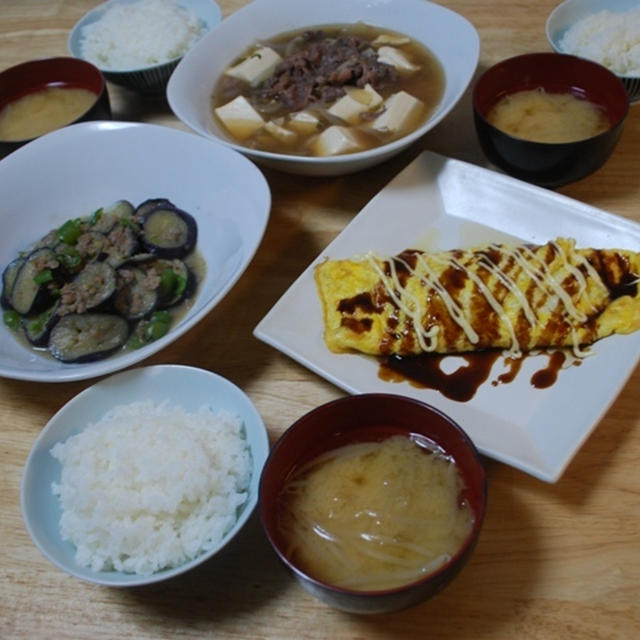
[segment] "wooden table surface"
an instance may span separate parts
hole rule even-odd
[[[44,384],[0,379],[0,638],[274,638],[455,638],[459,639],[640,638],[640,370],[636,370],[557,484],[546,484],[503,464],[487,459],[489,502],[485,524],[474,555],[464,571],[438,597],[406,611],[374,618],[346,615],[315,601],[290,578],[269,548],[255,515],[235,541],[213,560],[177,579],[140,589],[110,589],[81,582],[56,569],[37,550],[24,529],[19,507],[19,487],[24,461],[43,425],[66,401],[95,381],[60,384]],[[246,391],[263,417],[272,441],[294,420],[313,407],[343,395],[339,389],[252,337],[252,329],[306,266],[393,176],[425,148],[484,165],[475,137],[468,91],[457,108],[433,131],[400,156],[362,174],[333,178],[301,178],[265,171],[274,198],[269,227],[252,264],[225,300],[190,333],[144,363],[182,363],[210,369],[230,379]],[[0,0],[0,69],[37,57],[65,55],[68,30],[97,0]],[[555,0],[446,0],[440,3],[466,16],[478,29],[482,43],[479,71],[507,56],[549,49],[543,30]],[[593,175],[558,191],[571,197],[640,222],[640,105],[631,108],[621,140],[609,161]],[[115,119],[153,122],[182,128],[163,99],[147,100],[110,85]],[[245,0],[220,1],[225,16],[244,4]]]

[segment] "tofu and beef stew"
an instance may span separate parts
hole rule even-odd
[[[444,74],[440,63],[430,51],[405,35],[359,23],[351,25],[332,25],[286,33],[253,45],[226,70],[214,88],[212,99],[212,114],[234,141],[249,148],[298,155],[329,156],[366,150],[400,138],[420,126],[436,108],[444,93]]]

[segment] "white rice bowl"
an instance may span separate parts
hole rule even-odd
[[[229,544],[245,525],[257,505],[259,478],[270,447],[264,423],[248,396],[234,384],[211,371],[183,365],[156,365],[131,369],[103,379],[68,401],[45,425],[26,459],[20,490],[20,502],[25,527],[36,546],[50,562],[72,576],[101,585],[127,587],[155,583],[181,574],[207,561]]]

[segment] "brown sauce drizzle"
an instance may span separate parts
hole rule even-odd
[[[461,402],[466,402],[472,399],[480,386],[488,380],[494,364],[502,355],[501,350],[487,350],[489,351],[458,354],[454,357],[464,359],[466,364],[449,373],[444,372],[441,365],[444,359],[452,356],[437,354],[423,354],[405,357],[397,356],[385,356],[378,358],[380,364],[378,378],[388,382],[407,382],[415,388],[436,390],[449,399]],[[535,389],[544,389],[553,385],[556,381],[560,370],[568,359],[566,349],[547,351],[547,364],[533,374],[529,382]],[[521,369],[524,358],[515,359],[505,356],[503,361],[508,370],[490,382],[494,386],[511,383],[515,380]],[[579,360],[572,363],[579,366]]]

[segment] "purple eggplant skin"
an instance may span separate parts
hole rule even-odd
[[[21,257],[18,257],[8,264],[5,268],[2,275],[2,293],[0,299],[0,303],[4,309],[10,309],[11,307],[10,299],[17,274],[20,269],[25,262],[25,258]]]
[[[48,343],[48,350],[53,357],[65,363],[84,363],[96,361],[105,358],[125,344],[130,334],[130,327],[128,322],[123,318],[115,314],[103,313],[85,313],[81,314],[71,314],[61,317],[51,331]]]
[[[58,262],[54,250],[48,247],[42,247],[29,254],[16,274],[9,300],[10,307],[21,315],[25,315],[42,310],[51,302],[51,292],[49,286],[49,282],[41,278],[48,272],[53,272],[57,268]]]
[[[142,221],[142,235],[141,242],[146,251],[154,254],[158,257],[168,259],[183,258],[191,252],[196,245],[198,232],[196,220],[188,213],[176,207],[167,205],[160,205],[149,210]]]
[[[33,316],[22,316],[20,322],[23,333],[30,344],[36,347],[43,347],[47,345],[51,331],[60,318],[58,314],[58,310],[60,306],[60,301],[56,300],[51,307]]]
[[[153,198],[143,201],[135,210],[134,218],[140,223],[144,220],[150,211],[160,206],[167,206],[171,208],[175,208],[175,206],[168,198]]]

